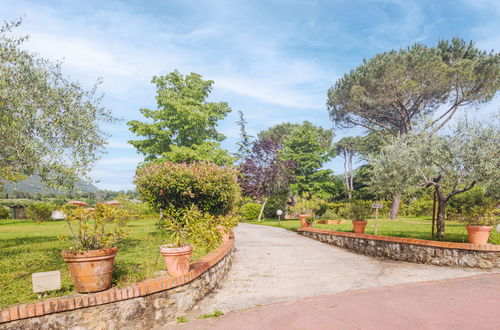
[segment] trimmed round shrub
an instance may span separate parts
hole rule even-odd
[[[51,217],[53,209],[54,211],[54,206],[51,204],[41,202],[37,202],[29,205],[26,209],[26,213],[28,217],[34,221],[39,222],[49,221],[52,219]]]
[[[257,219],[261,209],[261,204],[255,203],[246,203],[241,209],[241,215],[244,221],[245,220],[255,220]]]
[[[199,162],[187,164],[183,163],[164,162],[147,165],[137,170],[134,182],[141,199],[156,210],[165,212],[186,210],[195,205],[201,212],[216,216],[226,215],[232,213],[240,196],[240,191],[237,182],[237,172],[234,168],[223,167],[207,162]]]
[[[10,219],[11,217],[11,212],[8,208],[1,206],[0,207],[0,219]]]

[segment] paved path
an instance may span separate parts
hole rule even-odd
[[[200,315],[211,313],[215,310],[220,310],[225,313],[273,303],[296,300],[300,298],[313,297],[347,291],[408,283],[456,278],[488,273],[480,270],[442,267],[390,261],[357,254],[301,236],[294,232],[279,228],[241,223],[235,230],[235,253],[232,267],[219,288],[208,296],[191,312],[186,317],[191,320]]]
[[[302,299],[291,302],[273,304],[232,313],[219,319],[201,320],[191,321],[181,327],[188,329],[236,329],[240,330],[253,329],[380,329],[388,330],[393,329],[475,329],[500,329],[500,274],[463,278],[401,285],[352,291],[331,295]]]

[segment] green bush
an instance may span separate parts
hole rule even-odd
[[[216,216],[226,215],[232,213],[240,196],[236,170],[228,167],[221,167],[212,163],[202,162],[187,164],[181,163],[163,162],[146,165],[136,171],[135,183],[142,200],[158,211],[170,212],[189,209],[193,204],[201,212]]]
[[[320,218],[322,220],[336,220],[340,218],[338,214],[333,210],[332,209],[328,209]]]
[[[255,220],[257,219],[261,209],[261,204],[255,203],[246,203],[241,209],[241,214],[243,219],[248,221],[249,220]]]
[[[37,202],[29,205],[26,209],[26,213],[28,217],[29,218],[34,221],[39,222],[50,221],[51,219],[52,211],[54,211],[55,207],[54,205],[46,203],[41,202]]]
[[[351,202],[350,211],[350,218],[353,220],[361,221],[362,220],[366,220],[366,219],[371,213],[372,212],[370,207],[371,206],[366,203],[362,201],[356,201],[352,203]]]
[[[433,200],[426,196],[427,197],[422,197],[418,199],[413,202],[408,204],[407,211],[407,215],[410,216],[431,216],[432,212]]]
[[[477,186],[465,192],[456,195],[451,198],[448,202],[446,210],[446,215],[449,217],[455,217],[456,215],[463,214],[475,206],[482,205],[487,201],[487,199],[484,188]]]
[[[10,219],[12,215],[11,212],[8,208],[1,206],[0,207],[0,219]]]
[[[268,218],[277,218],[277,210],[282,210],[284,214],[286,209],[288,197],[288,191],[284,191],[276,194],[270,198],[266,204],[264,211],[264,217]]]
[[[297,202],[294,206],[290,207],[291,212],[301,214],[313,214],[317,216],[321,216],[326,212],[328,208],[328,204],[324,200],[319,198],[315,196],[309,197],[306,195],[298,198]]]

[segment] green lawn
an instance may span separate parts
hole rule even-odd
[[[385,220],[379,220],[378,235],[404,237],[425,239],[429,240],[433,240],[431,232],[432,221],[430,217],[402,217],[396,221],[384,219]],[[458,242],[468,242],[467,232],[463,223],[452,221],[446,221],[445,234],[445,241]],[[282,220],[280,224],[276,219],[270,219],[259,223],[255,221],[249,221],[249,223],[279,227],[295,231],[300,227],[300,220]],[[331,225],[314,223],[313,228],[325,229],[339,231],[352,231],[352,225],[351,221],[347,221],[343,224]],[[500,244],[500,234],[494,228],[491,233],[489,243],[494,244]],[[374,234],[374,220],[370,219],[365,229],[365,233],[370,234]]]
[[[74,292],[70,277],[65,263],[59,252],[68,247],[72,241],[59,241],[59,235],[69,235],[69,230],[65,221],[55,221],[40,223],[35,223],[30,220],[0,220],[0,308],[22,302],[31,302],[37,300],[37,294],[32,293],[31,274],[37,272],[60,270],[62,278],[62,289],[49,296],[60,296]],[[113,277],[115,285],[120,286],[139,281],[148,277],[152,277],[155,271],[165,269],[162,257],[159,253],[159,246],[168,243],[165,238],[157,233],[155,225],[156,219],[137,220],[129,222],[129,229],[131,233],[123,242],[118,245],[119,249],[115,262],[115,267]],[[207,251],[195,250],[192,260],[196,260],[204,255]]]

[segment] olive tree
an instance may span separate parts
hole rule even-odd
[[[373,168],[372,173],[372,188],[380,192],[392,193],[400,192],[417,187],[433,187],[436,193],[438,202],[437,223],[437,234],[439,239],[443,239],[445,232],[445,212],[448,201],[454,196],[469,190],[477,184],[498,184],[500,177],[500,133],[499,116],[486,123],[462,119],[458,121],[448,133],[439,135],[426,132],[413,133],[398,137],[390,144],[384,147],[380,153],[372,157],[370,161]]]
[[[7,23],[0,27],[0,179],[19,180],[36,173],[47,183],[52,186],[63,186],[71,188],[79,176],[86,176],[103,150],[106,140],[106,134],[99,128],[99,122],[110,122],[114,120],[109,110],[100,106],[101,96],[97,95],[97,84],[89,90],[85,90],[79,83],[69,80],[63,75],[60,63],[53,63],[23,49],[22,44],[28,37],[11,37],[12,30],[21,24],[21,20]]]
[[[337,127],[349,128],[357,126],[382,136],[396,136],[409,133],[415,125],[421,124],[424,117],[434,117],[427,127],[430,132],[437,132],[459,109],[479,105],[491,100],[500,89],[500,52],[486,52],[476,48],[473,42],[467,43],[459,38],[448,41],[440,41],[436,47],[430,47],[420,44],[415,44],[409,48],[378,54],[339,79],[334,86],[329,89],[327,104],[331,119]],[[396,216],[399,205],[400,195],[394,195],[391,219]]]

